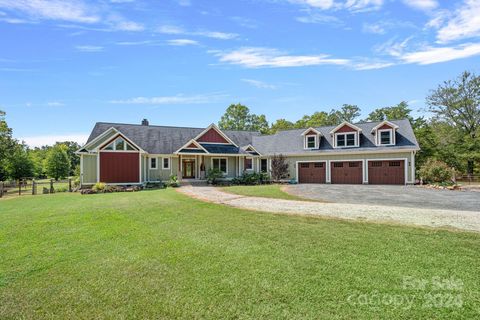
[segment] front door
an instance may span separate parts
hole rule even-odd
[[[182,177],[186,179],[191,178],[195,178],[195,160],[183,160],[183,173]]]

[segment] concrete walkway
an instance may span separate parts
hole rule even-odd
[[[201,200],[234,207],[244,209],[276,213],[284,213],[298,215],[308,215],[329,217],[353,220],[384,222],[411,225],[434,227],[442,227],[459,229],[480,232],[480,212],[447,210],[434,209],[406,208],[391,206],[356,204],[334,203],[324,203],[262,198],[237,195],[226,193],[217,188],[209,186],[186,186],[178,189],[178,191],[184,194]]]

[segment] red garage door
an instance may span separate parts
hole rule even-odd
[[[299,176],[298,177],[299,183],[325,183],[326,179],[326,167],[324,162],[310,162],[306,163],[299,163],[298,172]]]
[[[347,161],[345,162],[331,162],[331,184],[363,184],[362,165],[362,161]]]
[[[100,152],[100,181],[107,183],[139,183],[139,153],[135,152]]]
[[[392,160],[388,161],[368,161],[368,172],[369,184],[405,184],[405,161],[401,160]]]

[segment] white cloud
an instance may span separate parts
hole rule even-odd
[[[403,1],[406,5],[410,7],[418,10],[427,11],[432,10],[438,7],[438,2],[435,0],[403,0]]]
[[[242,79],[240,80],[251,85],[257,88],[264,89],[272,89],[272,90],[277,88],[275,85],[269,84],[262,81],[251,79]]]
[[[364,33],[382,34],[385,34],[386,32],[385,28],[382,25],[378,24],[372,24],[364,23],[362,29]]]
[[[349,9],[347,10],[358,12],[376,10],[380,9],[383,4],[384,0],[347,0],[345,4],[344,3],[344,8]]]
[[[334,16],[317,13],[310,13],[307,15],[301,16],[294,18],[299,22],[303,23],[316,24],[323,24],[334,25],[339,26],[337,25],[342,25],[343,23],[340,19]]]
[[[182,95],[170,96],[148,97],[138,97],[122,100],[115,100],[109,101],[109,103],[116,104],[132,104],[136,105],[140,104],[149,105],[162,105],[185,104],[203,104],[210,103],[218,101],[227,96],[220,94],[201,94],[199,95],[194,95],[190,96]]]
[[[95,23],[100,21],[100,17],[90,8],[86,4],[81,1],[63,0],[0,0],[0,7],[9,10],[13,10],[22,12],[36,19],[61,20],[66,21],[84,23]]]
[[[166,34],[179,35],[184,35],[199,36],[218,39],[225,40],[237,38],[239,34],[232,33],[228,33],[213,31],[201,30],[193,31],[189,31],[177,26],[169,25],[164,25],[157,28],[157,32]]]
[[[352,65],[353,69],[361,71],[362,70],[373,70],[386,68],[392,66],[396,64],[392,62],[377,62],[373,61],[375,62],[357,62]]]
[[[468,44],[464,44],[454,47],[428,47],[418,51],[406,53],[402,54],[399,58],[407,63],[415,63],[423,65],[438,63],[480,55],[480,43],[472,43]]]
[[[167,43],[172,46],[182,46],[193,45],[197,45],[199,44],[197,41],[189,39],[174,39],[170,40],[167,40]]]
[[[189,0],[177,0],[177,3],[181,6],[191,6],[191,1]]]
[[[125,21],[119,20],[121,21],[117,21],[112,24],[112,28],[113,30],[124,31],[134,31],[132,32],[142,31],[145,29],[143,25],[132,21]]]
[[[461,7],[456,10],[448,21],[438,31],[437,38],[439,42],[444,43],[456,40],[480,36],[480,1],[476,0],[465,0]]]
[[[25,141],[26,144],[31,147],[39,147],[47,145],[52,145],[57,142],[66,141],[74,141],[82,145],[86,142],[88,138],[88,134],[78,133],[79,134],[73,133],[69,134],[48,135],[34,136],[28,136],[17,138],[21,141]]]
[[[101,46],[87,45],[80,45],[75,47],[78,51],[85,52],[102,52],[104,49],[105,48]]]
[[[332,8],[334,5],[334,1],[332,0],[289,0],[289,2],[297,4],[300,4],[305,5],[324,10]]]
[[[274,67],[295,67],[317,65],[347,65],[351,62],[346,59],[336,59],[324,54],[320,55],[289,55],[275,49],[256,47],[247,47],[232,51],[226,52],[218,51],[213,53],[218,57],[221,62],[239,65],[249,68]]]
[[[347,0],[343,2],[336,2],[333,0],[288,0],[290,3],[299,4],[304,6],[322,10],[337,9],[345,9],[356,12],[375,10],[379,9],[383,4],[385,0]]]
[[[47,102],[46,105],[48,106],[55,107],[64,106],[65,104],[61,102],[57,101],[49,101],[51,102]]]

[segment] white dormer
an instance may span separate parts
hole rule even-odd
[[[303,142],[304,140],[304,148],[305,150],[309,150],[318,149],[320,144],[321,134],[319,131],[313,128],[309,128],[303,132],[302,135],[304,137]]]
[[[377,146],[389,146],[396,145],[396,134],[395,134],[398,127],[397,125],[386,120],[380,123],[372,129],[371,133],[374,134],[375,142]]]
[[[360,143],[360,136],[362,129],[346,121],[345,121],[330,131],[331,136],[332,134],[333,146],[335,148],[344,148],[359,147]]]

